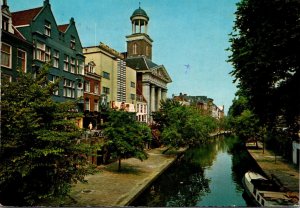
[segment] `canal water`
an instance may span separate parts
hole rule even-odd
[[[171,206],[174,207],[209,206],[253,206],[243,193],[244,191],[241,181],[245,172],[251,169],[259,172],[258,168],[247,152],[235,137],[220,137],[215,139],[212,143],[189,149],[181,158],[164,173],[142,194],[130,205],[133,206],[140,206],[163,207]]]

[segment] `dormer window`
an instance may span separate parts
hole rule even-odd
[[[76,44],[75,37],[73,36],[71,36],[70,47],[71,49],[75,49],[75,42]]]
[[[9,29],[9,18],[8,18],[4,16],[2,16],[2,28],[4,31],[8,31]]]

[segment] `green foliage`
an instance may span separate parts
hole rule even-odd
[[[45,200],[55,197],[67,195],[73,182],[80,181],[84,181],[84,176],[91,173],[92,169],[89,164],[86,157],[91,151],[89,145],[77,142],[81,132],[75,124],[75,119],[81,117],[81,115],[73,111],[76,107],[75,103],[70,102],[62,103],[55,103],[51,98],[53,92],[57,87],[57,83],[48,83],[47,78],[47,72],[48,66],[45,65],[35,79],[32,74],[19,74],[17,81],[9,83],[2,83],[1,88],[1,133],[0,156],[0,203],[6,205],[16,205],[21,206],[38,204]]]
[[[187,146],[191,146],[203,143],[209,137],[209,133],[213,132],[217,127],[217,123],[215,119],[211,117],[206,115],[202,115],[192,107],[182,106],[179,102],[169,99],[161,102],[161,107],[160,111],[154,113],[153,118],[156,124],[158,129],[161,133],[161,140],[164,145],[171,147],[177,148]]]
[[[275,126],[278,118],[283,116],[287,125],[292,131],[297,132],[299,128],[297,122],[299,117],[300,103],[295,100],[300,94],[299,76],[300,72],[300,47],[300,34],[299,29],[300,24],[299,20],[300,16],[300,1],[296,0],[278,0],[274,1],[264,0],[243,0],[237,4],[236,19],[234,29],[230,39],[231,45],[230,49],[232,53],[228,61],[233,64],[234,70],[230,73],[234,76],[239,88],[243,91],[253,109],[253,111],[259,118],[264,123],[270,127]]]
[[[144,150],[144,146],[146,142],[151,140],[151,130],[147,125],[137,122],[133,113],[122,111],[109,111],[108,120],[105,127],[104,131],[104,135],[105,135],[107,139],[106,144],[109,150],[115,158],[119,159],[119,172],[121,168],[121,159],[125,159],[128,158],[133,157],[137,158],[141,160],[147,159],[147,155]]]
[[[263,124],[261,124],[259,117],[253,113],[253,112],[249,107],[248,100],[243,94],[240,90],[237,93],[238,97],[234,98],[232,106],[230,106],[228,116],[228,120],[229,124],[234,130],[236,135],[244,142],[251,140],[256,142],[263,139],[266,133],[266,129],[265,129]]]

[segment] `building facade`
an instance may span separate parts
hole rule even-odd
[[[84,128],[88,128],[89,123],[91,122],[93,126],[93,127],[97,128],[100,122],[100,112],[99,114],[100,108],[100,98],[101,80],[101,76],[95,72],[95,70],[96,66],[94,62],[88,62],[85,67],[84,74],[85,74],[84,79],[84,111],[83,126]]]
[[[211,98],[206,97],[208,96],[188,96],[190,95],[180,93],[179,95],[173,95],[172,98],[173,99],[177,101],[183,105],[188,106],[192,106],[196,108],[201,114],[204,114],[209,115],[217,119],[220,119],[224,117],[224,105],[222,106],[218,106],[212,101],[215,101]]]
[[[144,96],[142,100],[147,101],[147,110],[142,112],[147,114],[146,119],[147,123],[152,121],[151,114],[159,109],[161,100],[166,99],[167,95],[167,84],[172,82],[171,78],[163,65],[158,65],[152,62],[152,43],[153,41],[148,34],[148,26],[149,18],[145,11],[139,7],[139,8],[134,11],[130,18],[132,26],[132,34],[127,36],[126,35],[127,42],[127,46],[126,61],[127,65],[133,69],[137,71],[137,90],[136,92],[138,97]]]
[[[57,25],[56,21],[52,12],[49,0],[44,0],[43,6],[36,8],[15,12],[12,13],[12,20],[14,25],[27,40],[32,43],[34,48],[33,53],[33,59],[32,64],[34,72],[37,72],[41,66],[47,62],[51,63],[48,77],[50,81],[54,81],[60,77],[59,90],[54,93],[53,98],[54,100],[59,102],[69,100],[74,100],[83,96],[84,66],[85,57],[82,52],[82,47],[75,24],[74,18],[71,18],[69,24]]]
[[[85,47],[84,50],[84,54],[87,62],[93,61],[96,65],[95,72],[102,76],[101,85],[101,92],[102,96],[105,96],[106,103],[108,107],[118,110],[120,109],[125,110],[131,112],[136,112],[136,71],[125,65],[124,55],[111,48],[103,43],[101,43],[97,46]]]
[[[6,80],[11,81],[15,80],[19,71],[25,72],[32,72],[32,64],[33,44],[26,39],[18,30],[13,24],[12,20],[12,16],[8,6],[6,0],[4,0],[1,9],[2,13],[1,36],[1,77],[2,81],[6,79]]]

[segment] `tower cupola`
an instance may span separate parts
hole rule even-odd
[[[146,12],[139,6],[139,8],[134,11],[130,18],[130,19],[132,23],[132,34],[139,33],[143,33],[147,34],[148,24],[149,18]]]

